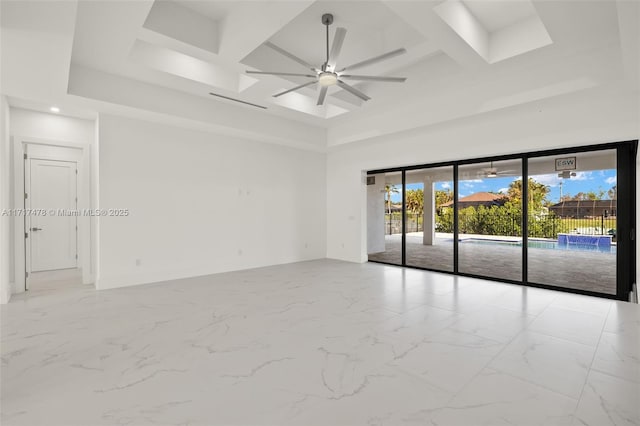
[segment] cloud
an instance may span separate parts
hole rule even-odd
[[[543,175],[539,175],[529,176],[537,182],[546,185],[550,187],[557,187],[562,182],[567,180],[561,178],[556,174],[547,174]],[[579,181],[590,180],[594,179],[593,172],[576,172],[576,176],[571,176],[570,181]]]
[[[572,176],[571,179],[576,180],[592,180],[593,178],[593,172],[576,172],[576,176]]]
[[[474,188],[474,183],[472,183],[465,181],[466,182],[462,182],[461,185],[463,188],[470,189]]]
[[[538,175],[530,176],[531,178],[537,182],[551,187],[557,187],[562,180],[562,179],[557,176],[557,174],[546,174],[544,175]]]
[[[507,194],[509,189],[510,188],[501,188],[498,190],[498,194],[499,193]]]
[[[442,184],[440,185],[442,189],[449,189],[451,188],[451,184],[448,182],[442,182],[444,183],[440,183]]]
[[[615,185],[617,182],[617,176],[613,176],[612,177],[608,177],[606,180],[605,178],[605,182],[610,185]]]

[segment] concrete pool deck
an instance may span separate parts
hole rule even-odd
[[[616,294],[616,258],[615,254],[586,251],[571,251],[529,247],[528,252],[529,269],[528,274],[530,282],[608,294]],[[479,244],[459,244],[459,272],[518,281],[522,280],[522,251],[520,246]],[[407,265],[451,272],[453,271],[453,243],[452,234],[436,234],[435,245],[427,246],[422,244],[422,233],[407,233]],[[385,235],[386,252],[369,254],[369,260],[397,264],[401,264],[401,234]],[[461,235],[460,238],[472,238],[511,241],[518,241],[516,237],[502,237],[467,235]]]

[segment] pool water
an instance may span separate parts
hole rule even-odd
[[[604,247],[592,245],[578,244],[559,244],[555,241],[550,241],[528,240],[528,248],[551,249],[556,250],[579,251],[587,251],[614,254],[616,253],[616,246]],[[522,247],[522,241],[512,241],[490,240],[472,238],[467,239],[461,239],[459,243],[470,244],[490,245],[511,246],[515,246]]]

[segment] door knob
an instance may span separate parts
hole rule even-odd
[[[39,231],[43,229],[41,228],[39,228],[35,227],[30,229],[32,230],[30,231]]]

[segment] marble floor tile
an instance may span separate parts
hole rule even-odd
[[[549,306],[562,293],[556,292],[551,292],[546,290],[530,287],[518,286],[514,286],[507,291],[495,298],[489,301],[489,305],[512,310],[528,315],[532,315],[537,316]]]
[[[577,420],[576,424],[591,426],[637,426],[640,422],[640,383],[632,382],[597,372],[593,370],[589,375],[586,385],[575,414]]]
[[[552,426],[571,425],[577,400],[553,392],[526,381],[490,369],[486,369],[448,403],[446,407],[434,410],[411,414],[409,418],[418,418],[422,420],[421,424],[432,425],[462,426],[475,425],[517,425],[521,426],[534,425],[545,425]]]
[[[508,345],[490,364],[490,368],[520,378],[571,398],[578,399],[585,383],[593,357],[595,351],[594,347],[528,331],[521,334]]]
[[[451,325],[453,329],[506,343],[510,341],[536,318],[532,315],[528,315],[518,311],[491,306],[486,306],[476,311],[461,315],[459,319]]]
[[[614,333],[630,333],[638,335],[640,332],[640,311],[637,304],[633,304],[624,302],[616,301],[611,307],[605,324],[604,331]]]
[[[637,374],[640,308],[635,305],[467,278],[369,263],[363,264],[321,260],[103,291],[54,278],[26,294],[14,296],[9,304],[0,306],[0,405],[2,426],[158,425],[345,425],[578,425],[637,424]]]
[[[549,306],[570,310],[573,310],[581,312],[585,312],[594,315],[601,315],[605,317],[607,316],[612,306],[615,302],[609,299],[573,294],[560,294]]]
[[[635,331],[630,330],[625,333],[617,333],[603,332],[595,354],[592,369],[627,380],[634,381],[640,383],[640,329]]]
[[[529,330],[579,343],[593,346],[597,345],[605,323],[606,316],[579,311],[553,307],[550,306],[541,313],[528,327]]]
[[[397,351],[391,364],[403,370],[417,375],[437,387],[451,393],[457,392],[487,365],[504,347],[502,343],[472,334],[465,333],[450,329],[446,329],[438,333],[405,346],[402,351]]]

